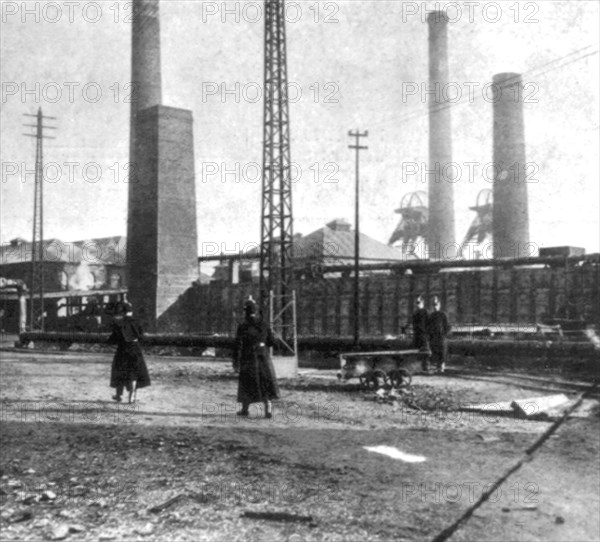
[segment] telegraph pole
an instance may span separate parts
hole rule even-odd
[[[360,258],[359,223],[359,160],[360,150],[367,150],[368,146],[360,146],[360,137],[368,137],[368,131],[361,133],[357,130],[355,131],[349,131],[348,136],[356,138],[355,145],[349,145],[349,149],[355,149],[355,155],[356,159],[355,168],[356,177],[355,184],[355,232],[354,255],[354,342],[354,346],[358,347],[359,340],[360,318],[359,287],[359,262]]]
[[[41,106],[36,115],[24,114],[24,116],[37,118],[37,124],[27,124],[23,126],[35,128],[35,134],[23,134],[23,135],[36,138],[36,153],[34,191],[31,273],[30,294],[30,316],[29,329],[44,331],[44,250],[43,245],[44,241],[43,228],[43,139],[56,139],[52,137],[43,135],[44,129],[57,129],[53,127],[43,125],[43,119],[56,119],[56,117],[43,116]],[[36,307],[36,294],[38,298]]]

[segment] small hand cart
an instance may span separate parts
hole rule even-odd
[[[337,377],[343,381],[358,378],[362,387],[366,390],[373,391],[383,387],[403,388],[411,385],[412,375],[408,366],[416,362],[422,363],[426,357],[430,356],[430,351],[426,349],[406,349],[408,350],[340,353],[340,372]]]

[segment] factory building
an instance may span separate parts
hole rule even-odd
[[[73,327],[75,316],[83,313],[88,305],[95,304],[102,306],[114,301],[127,292],[128,276],[125,257],[126,251],[126,239],[122,236],[67,242],[56,239],[45,240],[44,245],[44,307],[48,320],[46,324],[49,329],[57,329]],[[18,237],[0,248],[0,277],[9,281],[22,281],[26,289],[31,284],[32,272],[32,243]],[[3,327],[6,332],[18,332],[18,293],[9,289],[0,289],[0,305],[4,312]]]

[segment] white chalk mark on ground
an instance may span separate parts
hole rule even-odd
[[[373,452],[383,454],[395,459],[399,459],[406,462],[413,463],[417,463],[426,461],[426,458],[424,456],[409,454],[401,451],[394,447],[382,445],[377,446],[365,446],[364,449]]]

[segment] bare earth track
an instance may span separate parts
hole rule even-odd
[[[531,397],[562,391],[573,397],[587,384],[548,376],[456,371],[442,377],[415,376],[413,408],[366,401],[354,382],[339,384],[333,371],[305,371],[297,381],[282,381],[282,398],[271,421],[263,419],[257,407],[249,420],[236,417],[236,380],[227,362],[147,356],[153,386],[140,392],[138,404],[132,407],[112,402],[107,384],[111,358],[108,354],[16,352],[6,349],[0,353],[2,450],[0,456],[1,540],[67,539],[72,540],[409,540],[429,540],[450,524],[540,436],[550,423],[457,411],[460,405]],[[543,447],[533,460],[508,480],[450,540],[600,540],[599,418],[596,411],[591,417],[570,419]],[[408,462],[364,450],[364,446],[390,445],[406,453],[426,458],[421,462]]]

